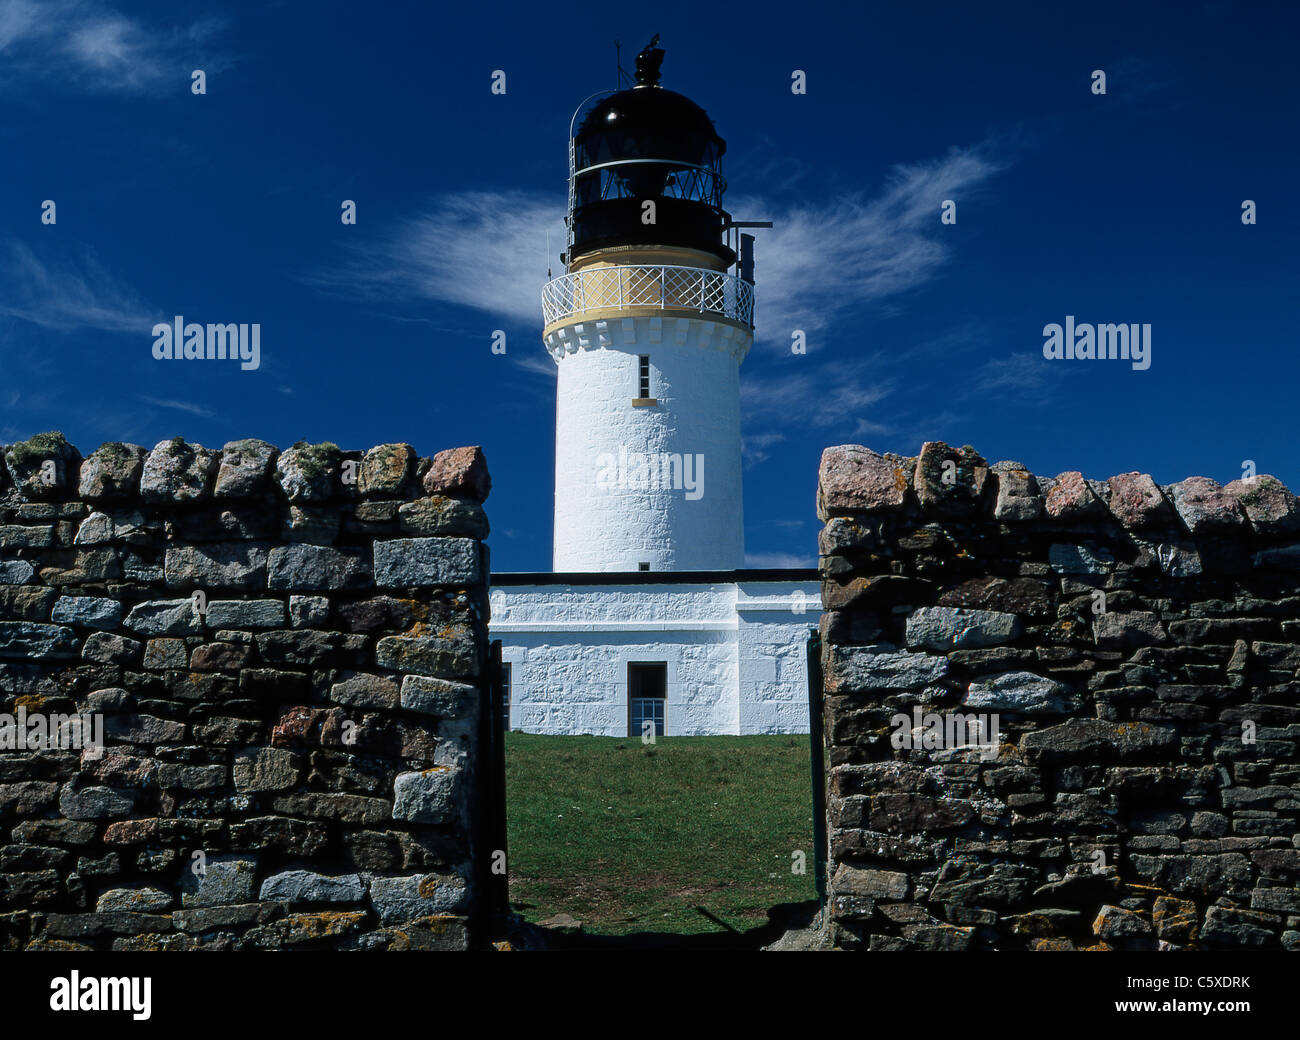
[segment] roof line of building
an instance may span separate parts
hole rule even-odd
[[[643,571],[621,572],[492,572],[490,580],[493,587],[536,585],[626,585],[649,584],[701,584],[780,581],[820,581],[819,573],[816,568],[782,569],[769,568],[714,571]]]

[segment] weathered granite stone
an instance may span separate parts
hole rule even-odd
[[[8,586],[0,585],[0,616],[16,620],[44,622],[49,620],[58,595],[57,590],[35,586]]]
[[[1246,523],[1245,517],[1236,495],[1229,493],[1214,480],[1204,477],[1191,477],[1170,486],[1166,489],[1175,510],[1189,531],[1194,535],[1206,535],[1237,528]]]
[[[153,932],[165,932],[171,929],[171,918],[165,915],[119,912],[79,914],[50,914],[47,920],[44,935],[52,937],[95,937],[107,935],[138,935]]]
[[[104,632],[96,632],[88,636],[81,655],[84,659],[111,664],[132,664],[140,659],[143,648],[140,642],[121,635]]]
[[[133,810],[135,802],[135,793],[102,786],[75,787],[69,784],[64,786],[59,797],[59,813],[65,817],[74,820],[91,820],[126,816]]]
[[[440,766],[417,772],[401,773],[395,779],[392,818],[416,823],[441,824],[449,822],[457,812],[461,773],[458,769]]]
[[[1111,512],[1126,529],[1138,529],[1166,522],[1172,518],[1172,512],[1159,488],[1148,474],[1135,471],[1110,477],[1107,483],[1110,491],[1109,507]]]
[[[190,546],[168,547],[165,558],[165,581],[169,588],[237,589],[254,590],[266,587],[268,550],[265,546],[244,542],[233,542]]]
[[[0,559],[0,585],[21,585],[31,580],[35,574],[35,569],[28,561],[17,559]]]
[[[403,533],[421,536],[458,536],[482,540],[487,538],[489,531],[487,514],[481,505],[467,499],[436,496],[421,498],[401,505],[398,510],[399,525]]]
[[[1104,939],[1119,938],[1151,934],[1153,925],[1134,912],[1112,905],[1107,905],[1102,907],[1092,926],[1094,934]]]
[[[205,620],[208,626],[214,629],[223,628],[255,629],[280,628],[285,625],[285,606],[281,600],[260,599],[256,600],[212,600],[208,602]]]
[[[330,609],[330,602],[327,597],[315,596],[291,595],[289,601],[289,617],[292,628],[300,628],[324,625],[328,620]]]
[[[484,502],[490,493],[491,481],[485,457],[480,447],[474,446],[445,450],[437,453],[423,479],[423,489],[430,495],[443,495],[468,498],[479,503]]]
[[[54,537],[54,529],[50,526],[0,525],[0,549],[45,548],[53,545]]]
[[[1106,574],[1114,567],[1114,554],[1108,549],[1084,545],[1052,544],[1049,550],[1049,566],[1058,573],[1067,574]]]
[[[298,756],[286,749],[264,748],[246,748],[235,755],[233,763],[233,780],[236,790],[244,793],[288,790],[297,785],[300,770]]]
[[[74,545],[100,545],[115,542],[115,525],[113,519],[107,514],[100,512],[94,512],[82,522],[74,539]]]
[[[1169,637],[1157,614],[1140,611],[1124,612],[1108,611],[1094,617],[1093,628],[1098,647],[1109,649],[1130,648],[1168,643]]]
[[[141,667],[149,670],[183,669],[187,666],[189,655],[184,639],[163,637],[150,639],[146,643]]]
[[[1141,757],[1146,753],[1160,751],[1177,745],[1178,737],[1174,728],[1143,723],[1120,723],[1099,719],[1073,718],[1058,726],[1027,733],[1021,738],[1021,748],[1030,759],[1057,762],[1088,760],[1102,762]]]
[[[1225,494],[1235,498],[1255,531],[1263,535],[1271,536],[1292,534],[1300,529],[1300,504],[1295,496],[1276,478],[1270,475],[1260,475],[1251,480],[1236,479],[1224,487]]]
[[[28,440],[10,445],[4,452],[5,467],[14,486],[24,498],[31,500],[64,498],[74,490],[78,482],[82,457],[60,432],[54,431],[35,435]]]
[[[392,588],[471,584],[478,583],[480,574],[480,554],[478,542],[467,538],[413,538],[374,542],[374,576],[376,585]]]
[[[1155,899],[1153,910],[1153,924],[1159,939],[1175,943],[1187,943],[1197,940],[1199,925],[1196,903],[1165,895],[1161,895]]]
[[[872,647],[833,647],[830,664],[825,677],[827,690],[834,693],[878,689],[902,689],[917,688],[940,679],[948,673],[947,657],[879,649]]]
[[[360,901],[366,897],[366,886],[359,874],[329,876],[306,870],[287,870],[267,878],[262,884],[259,895],[260,900],[295,904],[302,903],[347,903]]]
[[[143,446],[115,442],[101,444],[81,465],[79,476],[79,496],[92,501],[128,498],[138,493],[144,465],[148,452]]]
[[[373,565],[369,551],[308,545],[288,545],[272,549],[269,556],[268,569],[268,586],[274,590],[320,591],[365,588],[373,583]]]
[[[822,606],[828,610],[843,610],[849,608],[875,608],[923,602],[932,596],[932,585],[926,581],[900,575],[888,574],[859,575],[846,583],[822,580]]]
[[[243,439],[229,442],[224,445],[214,487],[214,497],[219,500],[251,498],[260,495],[267,489],[272,468],[278,456],[278,449],[264,441],[253,439]]]
[[[198,646],[194,648],[190,658],[189,667],[196,672],[222,671],[235,672],[248,666],[253,660],[253,649],[249,644],[230,642],[217,642]]]
[[[841,863],[835,870],[834,887],[836,892],[851,895],[868,897],[882,900],[900,900],[906,898],[909,888],[909,879],[907,873],[891,871],[854,868]]]
[[[60,786],[56,783],[39,781],[22,781],[15,783],[0,783],[0,811],[13,812],[23,815],[41,814],[55,801]]]
[[[400,696],[398,684],[389,679],[376,675],[364,673],[357,673],[333,685],[330,690],[329,699],[333,702],[369,710],[386,711],[393,710],[399,706]]]
[[[367,451],[360,465],[358,479],[358,491],[363,496],[396,496],[401,494],[414,466],[415,453],[409,444],[386,444],[374,447]]]
[[[108,737],[121,742],[143,745],[172,744],[183,741],[186,730],[184,723],[147,715],[126,715],[110,715],[105,721],[105,731]]]
[[[334,820],[353,825],[367,825],[385,822],[392,818],[393,804],[384,799],[345,794],[306,792],[278,795],[271,801],[271,809],[277,812],[311,819]]]
[[[1058,475],[1051,490],[1046,496],[1045,511],[1048,517],[1061,520],[1097,516],[1104,513],[1105,506],[1095,493],[1090,483],[1077,471],[1068,471]]]
[[[324,502],[334,497],[337,491],[342,454],[336,445],[328,442],[313,445],[300,441],[281,454],[276,464],[276,475],[285,495],[291,503]]]
[[[996,465],[994,469],[997,474],[997,492],[994,509],[994,518],[1006,522],[1020,522],[1033,520],[1042,515],[1044,505],[1035,476],[1026,470],[1009,468],[998,470]]]
[[[123,605],[117,600],[99,597],[72,597],[64,596],[57,601],[53,608],[51,620],[57,624],[76,625],[104,630],[112,630],[120,625],[124,612]]]
[[[894,456],[882,455],[861,446],[842,445],[823,450],[820,463],[818,514],[822,520],[850,513],[901,509],[905,502],[909,485],[905,460]]]
[[[254,902],[250,903],[177,910],[171,915],[175,928],[192,933],[204,933],[225,928],[232,928],[250,924],[260,924],[273,919],[283,913],[283,909],[275,904]]]
[[[337,541],[342,525],[341,517],[336,506],[330,505],[305,505],[291,504],[281,531],[281,540],[302,542],[317,545],[330,545]]]
[[[437,636],[390,636],[381,638],[376,645],[375,660],[379,667],[400,672],[439,677],[454,678],[472,677],[478,675],[480,664],[478,647],[473,631],[466,625],[453,625]]]
[[[457,911],[466,908],[468,891],[464,879],[454,875],[425,874],[406,877],[372,878],[370,885],[370,901],[381,922],[385,924],[398,924],[432,915]]]
[[[144,501],[151,503],[199,503],[211,497],[211,486],[221,454],[198,445],[190,445],[179,437],[160,442],[150,452],[144,464],[140,482],[140,492]]]
[[[25,621],[0,621],[0,658],[23,658],[42,659],[75,657],[80,643],[74,631],[64,626],[34,623]]]
[[[908,617],[906,628],[907,646],[940,651],[986,647],[1007,643],[1018,637],[1023,629],[1020,619],[1014,615],[992,611],[949,607],[920,607]]]
[[[317,856],[327,845],[329,832],[325,823],[292,819],[280,816],[259,816],[232,823],[230,827],[231,848],[237,851],[250,851],[273,850],[304,857]]]
[[[147,601],[132,607],[124,622],[125,627],[135,632],[148,637],[167,635],[199,634],[202,630],[202,620],[193,600],[189,599]]]
[[[1253,911],[1213,905],[1207,911],[1200,937],[1202,941],[1215,946],[1242,947],[1259,947],[1269,945],[1273,940],[1277,920],[1269,915]]]
[[[159,766],[158,775],[158,785],[164,790],[216,790],[226,785],[226,770],[224,765],[188,765],[180,763],[164,763]]]
[[[971,514],[983,495],[989,472],[987,461],[970,446],[955,449],[942,442],[925,442],[917,461],[912,485],[923,509],[933,515],[948,518],[959,518]]]
[[[186,869],[181,876],[181,899],[183,907],[189,908],[238,904],[246,904],[252,901],[256,864],[256,860],[228,855],[205,856],[195,863],[195,869]],[[202,871],[196,873],[198,866]]]
[[[474,721],[478,713],[479,693],[478,688],[469,684],[416,675],[407,675],[402,680],[400,692],[400,706],[405,710],[436,716],[446,720],[459,721]]]
[[[1048,714],[1061,714],[1078,710],[1080,702],[1067,685],[1029,672],[1008,672],[986,677],[972,683],[962,700],[963,706],[991,711],[1006,711],[1029,715]]]

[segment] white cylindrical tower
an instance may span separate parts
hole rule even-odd
[[[753,273],[730,273],[737,254],[723,241],[732,225],[722,206],[721,158],[726,147],[703,108],[657,84],[662,51],[652,46],[637,56],[637,86],[608,96],[589,109],[570,143],[569,242],[565,272],[543,290],[545,346],[558,365],[553,569],[557,571],[730,570],[743,566],[743,525],[738,370],[752,342]]]

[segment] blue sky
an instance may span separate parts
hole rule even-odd
[[[584,96],[614,85],[614,39],[623,41],[624,66],[655,31],[664,37],[664,84],[702,103],[727,141],[728,207],[737,218],[776,221],[757,235],[757,342],[743,368],[747,545],[751,565],[806,565],[815,557],[815,471],[822,447],[848,441],[913,455],[927,439],[973,444],[990,460],[1016,458],[1038,473],[1150,471],[1161,483],[1200,473],[1228,482],[1246,460],[1300,487],[1296,438],[1297,342],[1297,17],[1282,5],[1201,4],[971,5],[662,4],[643,17],[647,5],[223,4],[0,0],[0,443],[59,428],[86,453],[107,439],[148,444],[177,434],[212,447],[250,435],[280,444],[328,439],[350,448],[407,440],[422,454],[461,444],[483,444],[496,482],[489,504],[495,569],[547,570],[550,560],[555,372],[538,336],[548,228],[553,254],[562,248],[568,118]],[[151,326],[179,314],[192,321],[261,323],[261,368],[153,359]],[[1077,320],[1151,324],[1152,365],[1043,359],[1043,325]],[[806,330],[808,354],[790,354],[791,330]],[[357,225],[340,223],[341,200],[356,200]],[[191,94],[191,70],[206,71],[207,95]],[[957,202],[957,224],[940,224],[942,200]],[[490,353],[493,330],[507,331],[507,355]],[[1258,224],[1241,224],[1244,199],[1257,202]],[[56,201],[57,225],[40,223],[44,199]],[[807,94],[790,92],[793,70],[805,70]],[[1091,93],[1094,69],[1107,72],[1106,95]],[[489,91],[496,69],[506,71],[506,95]]]

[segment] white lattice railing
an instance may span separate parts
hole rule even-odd
[[[547,283],[542,290],[544,321],[547,325],[584,311],[639,308],[680,309],[723,316],[753,327],[753,286],[740,278],[713,270],[675,266],[619,266],[586,269],[558,277]]]

